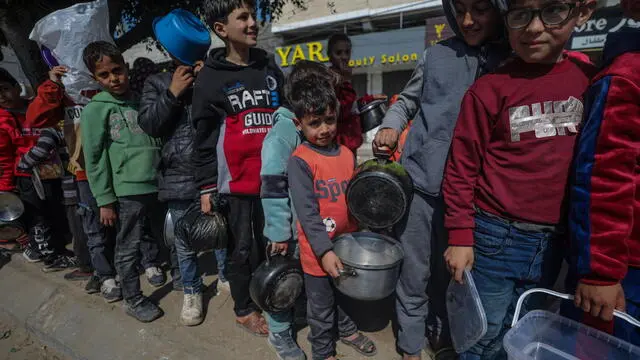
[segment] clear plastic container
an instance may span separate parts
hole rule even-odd
[[[504,338],[504,347],[509,359],[514,360],[634,360],[640,359],[640,348],[629,343],[597,330],[561,316],[547,311],[537,310],[530,312],[518,321],[517,317],[521,306],[517,306],[514,322],[517,321],[507,333]],[[615,314],[619,316],[629,316],[626,314]],[[530,292],[522,295],[521,300]],[[547,291],[543,291],[548,293],[557,294]]]
[[[446,297],[446,303],[452,341],[454,349],[457,353],[463,353],[477,343],[486,333],[488,327],[487,320],[479,295],[472,277],[469,271],[465,269],[463,279],[463,284],[459,284],[452,279],[448,287]]]

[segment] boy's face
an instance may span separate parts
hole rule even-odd
[[[108,56],[103,56],[98,62],[97,60],[94,75],[94,79],[107,91],[112,94],[119,95],[123,95],[127,93],[129,89],[128,67],[123,63],[115,62]]]
[[[624,15],[636,21],[640,21],[640,0],[621,0],[621,6],[624,12]]]
[[[555,63],[561,60],[564,47],[569,39],[575,26],[579,26],[585,23],[591,15],[595,4],[592,0],[577,1],[543,0],[516,0],[505,16],[505,20],[511,46],[518,55],[527,63]]]
[[[236,9],[228,15],[226,24],[221,22],[216,22],[214,25],[215,32],[226,41],[246,47],[255,47],[257,44],[258,29],[255,12],[255,10],[243,3],[242,7]]]
[[[352,50],[351,44],[346,41],[338,41],[332,48],[331,52],[329,55],[330,61],[333,66],[341,70],[348,69],[349,67],[348,65],[351,58]]]
[[[298,130],[301,130],[307,141],[317,146],[326,147],[333,144],[337,131],[337,114],[336,109],[327,109],[327,111],[322,115],[307,114],[300,119],[295,120]]]
[[[0,107],[5,108],[18,108],[21,106],[20,89],[19,85],[13,85],[10,83],[3,80],[0,84]]]
[[[492,38],[496,37],[500,22],[500,15],[498,11],[489,0],[455,0],[454,4],[456,12],[456,22],[461,32],[466,43],[471,46],[479,46]]]

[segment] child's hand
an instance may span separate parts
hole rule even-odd
[[[211,197],[211,193],[206,193],[208,194],[202,194],[200,198],[201,212],[205,214],[212,214],[212,206],[210,198]]]
[[[474,257],[474,251],[472,246],[449,246],[444,255],[447,266],[454,279],[459,283],[463,284],[463,273],[465,269],[470,269],[473,267]]]
[[[68,72],[68,68],[64,66],[55,66],[50,70],[48,74],[50,80],[57,83],[61,83],[61,80],[64,75]]]
[[[205,65],[203,61],[201,60],[199,60],[195,62],[193,69],[193,72],[196,77],[199,72],[204,66]]]
[[[609,321],[613,320],[613,313],[614,309],[621,311],[625,311],[625,298],[623,289],[620,283],[609,286],[604,286],[590,285],[580,282],[576,290],[574,302],[577,307],[588,313],[605,321]]]
[[[340,275],[340,270],[343,270],[343,265],[341,261],[333,251],[329,251],[325,253],[321,259],[322,268],[333,278],[338,278]]]
[[[193,70],[191,67],[182,65],[178,66],[172,77],[172,81],[169,87],[169,91],[175,96],[173,97],[179,98],[193,83],[195,79],[193,74]]]
[[[117,219],[117,215],[115,210],[113,204],[111,204],[101,207],[100,208],[100,221],[102,225],[109,227],[114,227],[116,224]]]

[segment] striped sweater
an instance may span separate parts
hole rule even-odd
[[[34,167],[38,166],[41,176],[45,179],[62,178],[64,166],[63,164],[67,162],[69,157],[66,148],[63,131],[55,128],[45,128],[40,131],[40,135],[35,145],[26,153],[22,156],[17,167],[19,171],[30,173]]]

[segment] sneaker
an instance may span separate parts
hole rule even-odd
[[[181,321],[183,325],[188,326],[195,326],[200,324],[204,321],[203,315],[203,311],[202,294],[198,293],[199,294],[184,294],[183,305],[181,315]]]
[[[103,297],[108,303],[112,303],[117,301],[122,300],[122,293],[121,289],[118,285],[114,279],[107,279],[102,282],[101,288],[101,292]]]
[[[87,294],[92,294],[97,293],[101,291],[101,286],[99,277],[95,275],[92,275],[87,283],[85,287],[85,290]]]
[[[62,255],[57,257],[54,261],[47,265],[45,261],[45,265],[42,269],[43,272],[48,273],[60,271],[71,268],[75,268],[79,265],[76,256],[70,256]]]
[[[125,312],[129,315],[141,322],[147,323],[155,320],[162,316],[163,312],[158,306],[154,304],[145,297],[141,297],[139,301],[133,302],[125,302]]]
[[[29,246],[27,247],[26,247],[23,253],[23,256],[28,262],[33,263],[41,262],[43,260],[43,256],[41,252]]]
[[[88,280],[93,276],[93,272],[92,271],[88,271],[85,269],[77,269],[64,275],[64,279],[66,280],[73,281],[81,281]]]
[[[163,286],[166,282],[166,276],[164,272],[159,268],[155,266],[151,266],[145,270],[145,274],[149,283],[153,286],[155,287],[159,287]]]
[[[290,330],[286,330],[280,333],[269,333],[268,342],[275,352],[280,360],[306,360],[306,354],[302,351],[293,338]]]

